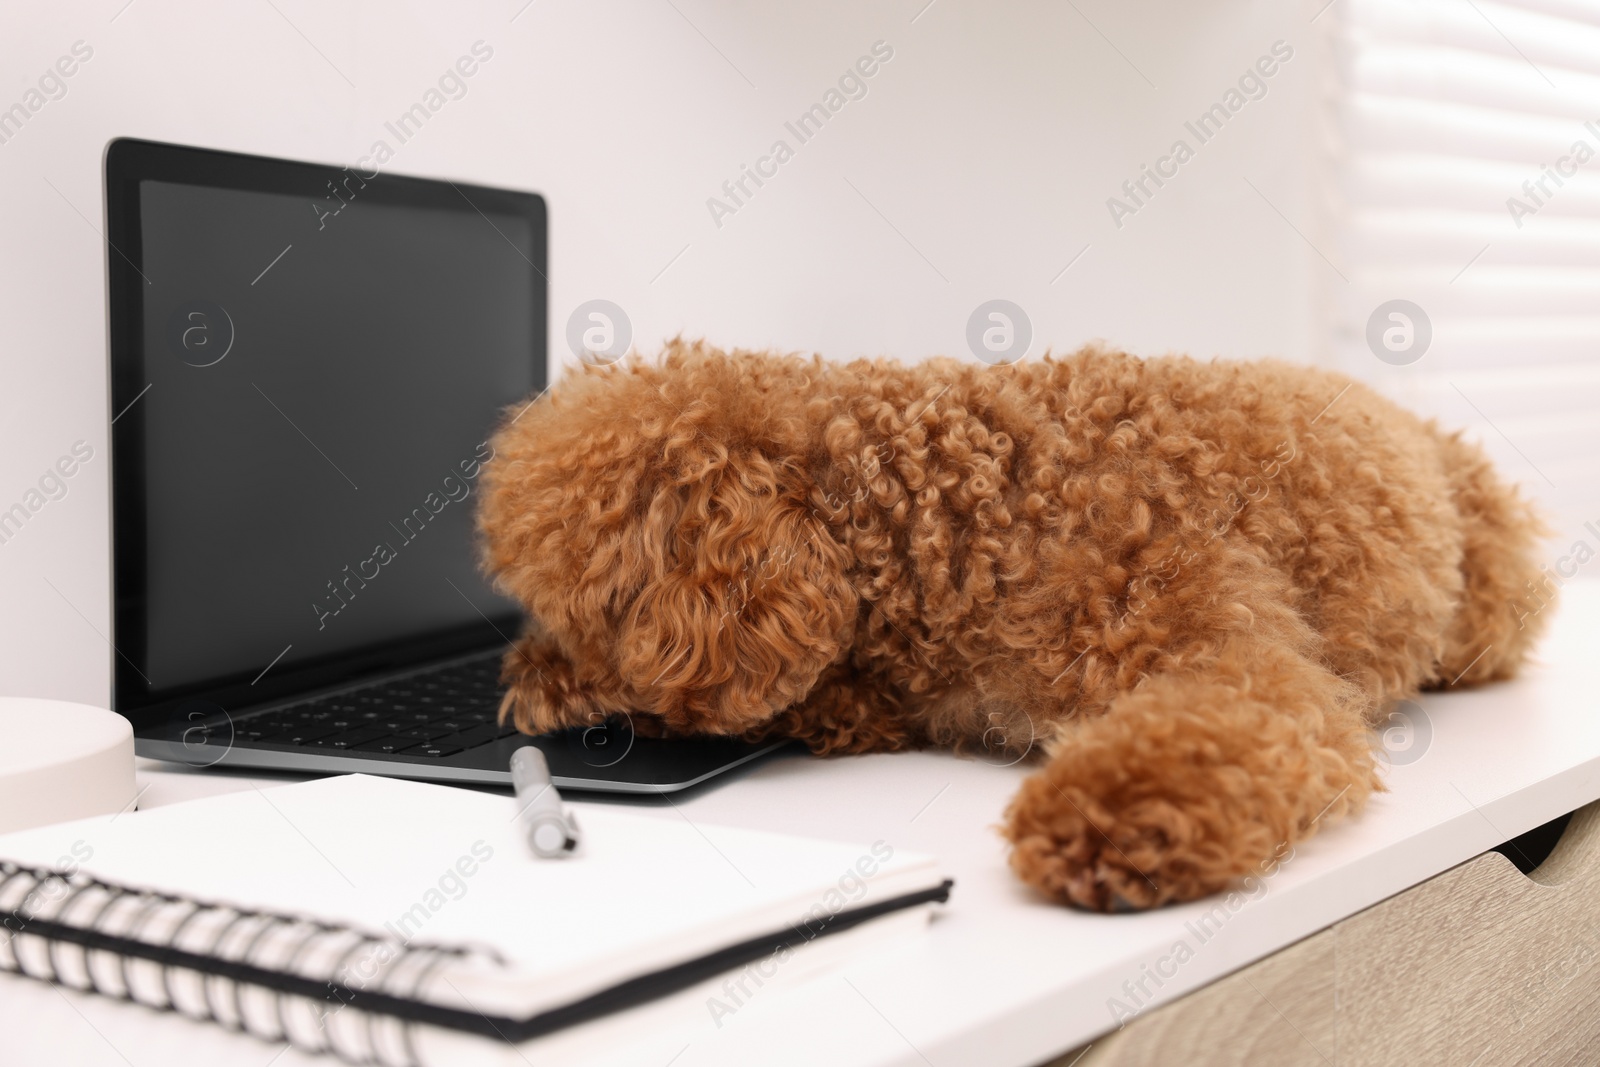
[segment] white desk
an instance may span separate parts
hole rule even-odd
[[[1011,877],[994,824],[1027,767],[999,768],[935,752],[839,759],[780,758],[674,804],[639,807],[661,818],[758,827],[936,853],[957,882],[950,906],[926,934],[789,987],[768,986],[716,1027],[701,992],[638,1019],[593,1022],[608,1048],[582,1055],[557,1041],[517,1050],[482,1042],[484,1062],[637,1064],[652,1067],[763,1063],[943,1067],[971,1064],[1028,1067],[1088,1041],[1113,1026],[1108,999],[1131,1000],[1124,987],[1185,939],[1194,952],[1144,1003],[1164,1003],[1600,796],[1600,584],[1573,585],[1536,666],[1514,684],[1422,700],[1433,729],[1423,758],[1388,771],[1389,793],[1375,797],[1362,818],[1333,827],[1306,845],[1202,944],[1188,926],[1220,900],[1113,918],[1079,913],[1037,901]],[[0,1023],[6,1064],[196,1064],[293,1065],[331,1062],[183,1019],[7,976],[0,979]],[[282,781],[170,770],[146,761],[139,771],[143,808]]]

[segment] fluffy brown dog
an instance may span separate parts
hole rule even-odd
[[[1513,606],[1533,578],[1538,522],[1477,451],[1341,376],[1287,364],[1144,360],[1100,349],[999,368],[944,359],[910,365],[881,360],[845,363],[672,344],[661,360],[578,370],[498,431],[480,518],[489,569],[528,609],[531,625],[505,659],[506,715],[534,734],[628,712],[641,732],[798,737],[818,753],[883,751],[925,745],[1039,747],[1048,759],[1025,783],[1006,815],[1014,868],[1028,883],[1078,906],[1115,910],[1194,898],[1220,889],[1380,789],[1368,728],[1386,702],[1429,686],[1478,683],[1512,674],[1534,635]]]

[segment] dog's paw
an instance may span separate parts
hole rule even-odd
[[[1176,898],[1175,888],[1168,879],[1166,858],[1173,844],[1169,828],[1158,824],[1146,825],[1107,810],[1102,804],[1074,786],[1059,787],[1042,774],[1028,780],[1008,811],[1004,832],[1012,843],[1011,867],[1024,882],[1065,903],[1097,911],[1124,911],[1151,908]]]
[[[511,721],[522,733],[538,735],[578,726],[594,725],[604,717],[576,678],[571,664],[554,649],[534,635],[523,635],[507,651],[502,662],[501,682],[507,687],[500,706],[500,722]]]
[[[1227,889],[1254,873],[1262,873],[1262,858],[1274,855],[1269,828],[1252,819],[1247,808],[1215,794],[1200,800],[1185,800],[1150,789],[1134,791],[1107,779],[1093,783],[1098,789],[1086,787],[1059,753],[1055,760],[1025,782],[1009,808],[1003,832],[1012,843],[1011,866],[1022,880],[1053,898],[1078,907],[1105,912],[1140,910],[1198,898]]]

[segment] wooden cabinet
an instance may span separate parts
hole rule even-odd
[[[1599,801],[1577,811],[1551,854],[1526,877],[1499,852],[1486,853],[1350,917],[1051,1062],[1050,1067],[1385,1067],[1401,1063],[1429,1067],[1503,1067],[1507,1065],[1600,1064],[1600,806]]]

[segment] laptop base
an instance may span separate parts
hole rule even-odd
[[[723,738],[674,739],[634,738],[628,752],[608,765],[583,746],[580,730],[560,734],[505,738],[446,758],[432,759],[351,752],[317,752],[255,745],[195,744],[158,736],[135,736],[135,755],[195,767],[218,767],[329,774],[362,773],[439,782],[510,787],[509,759],[513,751],[524,745],[538,745],[545,753],[556,788],[627,794],[667,794],[685,790],[788,745],[783,739],[756,745]]]

